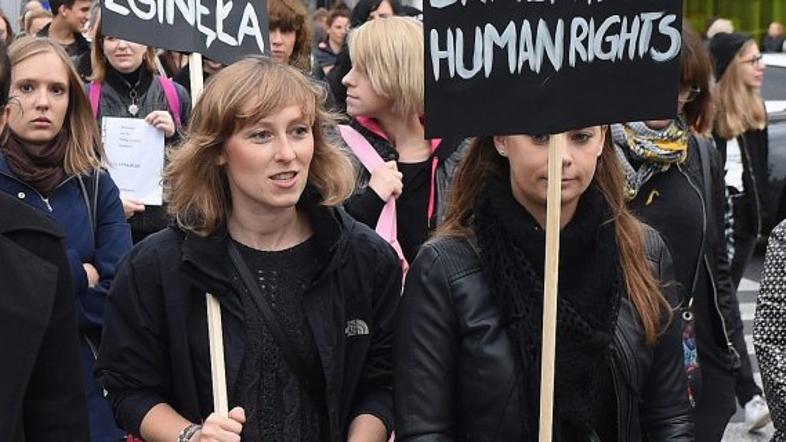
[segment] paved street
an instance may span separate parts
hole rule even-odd
[[[754,369],[754,376],[758,384],[761,385],[760,375],[758,371],[758,365],[755,358],[752,341],[752,332],[755,304],[757,298],[762,265],[764,256],[756,256],[749,266],[738,291],[741,313],[744,324],[745,336]],[[744,425],[744,412],[739,408],[737,413],[728,427],[723,442],[755,442],[769,441],[773,433],[772,425],[768,426],[764,431],[754,434],[748,433]]]

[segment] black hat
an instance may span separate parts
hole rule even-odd
[[[709,41],[709,48],[714,60],[714,67],[716,79],[720,80],[731,62],[744,45],[753,38],[737,33],[718,33]]]

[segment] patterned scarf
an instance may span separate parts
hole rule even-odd
[[[650,128],[643,122],[632,122],[612,125],[611,129],[616,151],[626,175],[626,198],[630,201],[636,197],[640,189],[654,174],[666,171],[672,164],[680,164],[686,160],[687,154],[689,131],[684,121],[681,117],[672,121],[667,127],[658,130]]]

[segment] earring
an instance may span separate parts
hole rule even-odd
[[[506,155],[506,154],[505,150],[501,149],[499,149],[498,152],[501,156],[505,157]]]

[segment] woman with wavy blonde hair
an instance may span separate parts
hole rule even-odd
[[[391,368],[391,326],[400,291],[401,272],[393,250],[374,233],[337,208],[352,190],[351,162],[325,133],[332,120],[322,107],[324,92],[299,70],[263,57],[250,57],[219,71],[209,82],[195,108],[185,143],[173,154],[165,176],[169,187],[169,209],[178,224],[149,237],[134,248],[120,271],[107,311],[109,319],[99,358],[98,373],[124,429],[149,441],[200,440],[222,441],[261,440],[341,441],[356,437],[383,442],[392,428]],[[221,304],[229,405],[233,408],[226,418],[213,413],[204,293],[213,293]]]
[[[760,90],[762,85],[765,68],[759,48],[753,39],[743,34],[717,34],[710,42],[709,48],[714,58],[717,83],[714,89],[718,108],[713,133],[718,148],[724,160],[726,173],[725,179],[731,198],[733,225],[733,245],[729,251],[731,262],[731,276],[735,287],[739,284],[745,268],[753,253],[758,235],[763,230],[762,221],[768,183],[768,145],[767,116]]]
[[[110,408],[92,374],[95,361],[94,352],[98,345],[104,323],[104,305],[119,260],[131,247],[130,229],[124,218],[118,189],[107,172],[102,169],[103,153],[98,130],[80,79],[63,49],[51,40],[43,38],[25,37],[14,42],[9,49],[12,67],[11,97],[8,106],[8,126],[2,137],[0,152],[0,190],[42,211],[58,223],[64,234],[64,242],[75,288],[80,331],[82,375],[90,408],[91,435],[97,440],[117,439],[122,435],[115,425]]]

